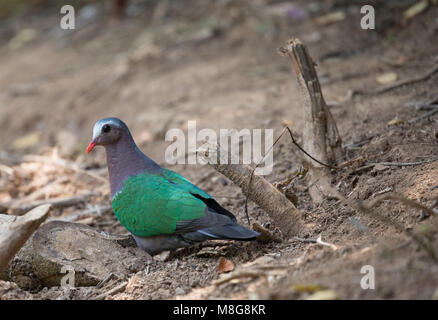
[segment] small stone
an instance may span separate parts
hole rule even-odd
[[[167,289],[160,288],[159,290],[158,288],[158,292],[157,292],[159,296],[164,297],[162,298],[170,296],[170,291]]]
[[[183,288],[177,287],[175,290],[175,295],[183,295],[185,294],[185,290],[181,289]]]

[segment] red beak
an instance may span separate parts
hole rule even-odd
[[[87,155],[91,150],[93,150],[93,149],[96,145],[97,144],[93,141],[91,141],[88,146],[86,150]]]

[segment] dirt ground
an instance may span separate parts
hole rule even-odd
[[[66,159],[80,168],[107,178],[104,150],[98,149],[86,157],[84,150],[90,139],[94,122],[103,117],[117,116],[127,123],[140,148],[158,163],[182,174],[209,193],[247,225],[244,210],[245,197],[239,188],[207,165],[170,165],[164,162],[164,152],[169,143],[163,139],[169,128],[187,129],[187,121],[196,119],[198,130],[205,128],[273,128],[277,138],[286,123],[299,138],[303,127],[302,95],[289,59],[279,56],[277,49],[289,38],[296,37],[306,44],[315,62],[325,98],[336,120],[346,151],[346,160],[363,156],[363,164],[392,162],[400,165],[379,165],[358,171],[348,169],[333,172],[333,185],[350,199],[370,200],[391,191],[430,207],[438,195],[438,150],[436,114],[419,118],[429,112],[419,105],[438,104],[438,74],[379,94],[353,93],[378,89],[388,84],[380,76],[394,73],[399,81],[423,75],[438,65],[438,6],[431,0],[428,7],[412,17],[405,17],[405,11],[419,1],[370,1],[376,7],[376,30],[360,29],[360,1],[293,1],[288,4],[276,1],[241,2],[188,0],[171,2],[161,15],[145,5],[140,16],[124,18],[120,23],[109,23],[102,12],[90,20],[78,20],[78,28],[72,32],[59,29],[59,13],[48,9],[21,20],[2,20],[0,26],[0,162],[8,168],[0,171],[0,212],[10,213],[2,204],[17,200],[25,202],[97,191],[102,195],[92,197],[89,203],[53,210],[50,218],[80,222],[113,234],[127,234],[110,210],[101,214],[77,215],[87,209],[111,204],[107,183],[75,170],[54,164],[50,159]],[[101,287],[78,287],[67,291],[57,287],[25,291],[12,282],[0,281],[0,299],[91,299],[111,290],[127,279],[128,285],[105,299],[303,299],[310,298],[373,299],[429,299],[438,297],[438,265],[431,255],[438,255],[438,215],[424,216],[420,210],[408,207],[396,201],[386,200],[374,207],[374,213],[389,218],[391,222],[386,222],[352,208],[335,199],[328,199],[317,207],[310,198],[305,179],[296,179],[292,186],[310,239],[321,238],[337,248],[293,239],[279,243],[239,242],[212,242],[210,248],[192,248],[166,260],[162,257],[125,279],[114,278]],[[285,135],[274,148],[274,172],[266,177],[272,184],[284,181],[300,168],[302,155]],[[273,233],[282,236],[277,225],[255,203],[249,203],[251,223],[257,222]],[[372,265],[375,271],[375,290],[363,290],[360,285],[363,265]],[[221,255],[233,262],[235,271],[222,275],[217,272]],[[316,18],[338,11],[346,13],[337,20],[323,23]],[[49,160],[27,161],[21,157],[32,154],[42,155]],[[408,232],[423,238],[430,250],[425,250]],[[243,270],[252,274],[217,282]],[[16,38],[24,30],[33,30],[28,38]],[[394,224],[401,225],[406,232],[401,232]]]

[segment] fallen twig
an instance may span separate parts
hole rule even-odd
[[[433,210],[432,209],[417,202],[413,200],[394,194],[386,194],[378,197],[368,203],[367,208],[371,208],[375,206],[380,202],[386,200],[395,200],[401,202],[406,205],[410,207],[426,211],[430,214],[435,214]]]
[[[57,208],[67,207],[76,205],[80,203],[83,203],[88,201],[90,197],[97,196],[101,194],[97,192],[89,192],[89,193],[72,196],[59,198],[49,199],[43,200],[39,200],[29,203],[24,203],[19,200],[13,200],[7,203],[2,204],[2,208],[3,207],[10,209],[12,214],[17,215],[41,205],[48,204],[52,205],[52,207]]]
[[[234,273],[229,276],[222,279],[219,279],[213,282],[214,285],[217,286],[228,282],[235,279],[246,278],[256,278],[261,276],[266,277],[266,274],[262,272],[251,272],[250,271],[246,272]]]
[[[251,187],[255,171],[258,167],[264,160],[267,156],[273,149],[285,132],[288,130],[291,136],[292,141],[297,145],[300,150],[302,150],[302,149],[295,141],[293,137],[293,135],[290,129],[286,126],[283,130],[282,132],[269,149],[265,154],[265,155],[256,165],[250,174],[248,191],[246,195],[245,202],[245,212],[248,222],[249,226],[251,224],[250,223],[248,211],[248,202],[249,196],[251,192]],[[315,161],[319,162],[319,161],[315,159]],[[274,188],[278,189],[277,187]]]
[[[218,145],[212,145],[204,152],[198,153],[214,168],[224,175],[240,187],[243,193],[247,195],[253,201],[261,207],[275,222],[286,237],[297,235],[302,228],[301,215],[300,211],[279,191],[270,183],[261,176],[253,173],[254,169],[247,165],[234,164],[232,160],[229,164],[228,154]],[[216,161],[211,161],[215,159],[216,157]]]
[[[374,95],[381,94],[386,92],[400,87],[406,85],[415,83],[426,80],[429,78],[438,71],[438,65],[436,65],[429,71],[421,75],[406,79],[400,80],[386,86],[373,90],[368,91],[364,90],[354,90],[354,92],[351,96],[356,95],[354,94],[367,95]]]
[[[112,289],[91,299],[92,300],[103,300],[107,297],[124,291],[128,283],[128,281],[126,281],[124,282]]]
[[[417,76],[407,79],[396,81],[396,82],[386,86],[373,91],[372,93],[375,94],[380,94],[394,89],[402,86],[422,81],[426,80],[429,78],[438,71],[438,65],[436,65],[433,69],[423,74],[424,75]]]
[[[422,119],[426,118],[435,114],[436,113],[438,113],[438,104],[437,104],[429,106],[431,107],[433,106],[432,110],[431,110],[423,115],[419,116],[409,120],[408,123],[413,123]]]
[[[423,160],[425,161],[409,162],[385,162],[371,163],[364,166],[358,168],[353,171],[353,173],[361,171],[372,168],[377,165],[390,166],[397,166],[401,167],[410,166],[415,166],[430,163],[438,160],[438,158],[432,158],[434,159]]]
[[[377,134],[374,134],[367,137],[363,140],[356,142],[351,143],[344,146],[345,148],[350,149],[357,149],[364,145],[373,139]]]
[[[419,236],[409,229],[404,228],[404,226],[386,216],[375,213],[372,208],[382,201],[387,200],[393,200],[398,201],[407,206],[425,211],[430,214],[434,214],[433,210],[413,200],[394,194],[387,194],[377,197],[373,200],[366,203],[356,200],[349,199],[344,196],[338,191],[330,186],[326,188],[331,189],[332,196],[338,198],[342,203],[373,217],[383,222],[396,228],[399,232],[403,232],[407,234],[421,246],[435,262],[437,259],[434,249]]]
[[[87,175],[95,179],[108,184],[108,180],[92,172],[83,169],[79,167],[79,165],[71,161],[55,156],[50,157],[46,156],[36,155],[27,155],[23,156],[15,155],[11,155],[4,153],[0,153],[0,159],[1,159],[16,163],[25,162],[32,162],[49,163],[61,167],[75,171],[79,173]]]
[[[317,242],[317,240],[308,238],[293,237],[294,240],[302,242],[315,243]]]
[[[326,242],[322,241],[321,236],[320,234],[319,236],[316,240],[316,243],[324,246],[327,246],[333,249],[333,250],[337,250],[337,246],[336,246],[333,244]]]
[[[107,282],[111,280],[115,275],[114,273],[110,272],[105,278],[96,285],[96,288],[99,289],[103,287]]]

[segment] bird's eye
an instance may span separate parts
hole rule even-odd
[[[102,127],[102,132],[107,133],[111,130],[111,129],[110,125],[106,124]]]

